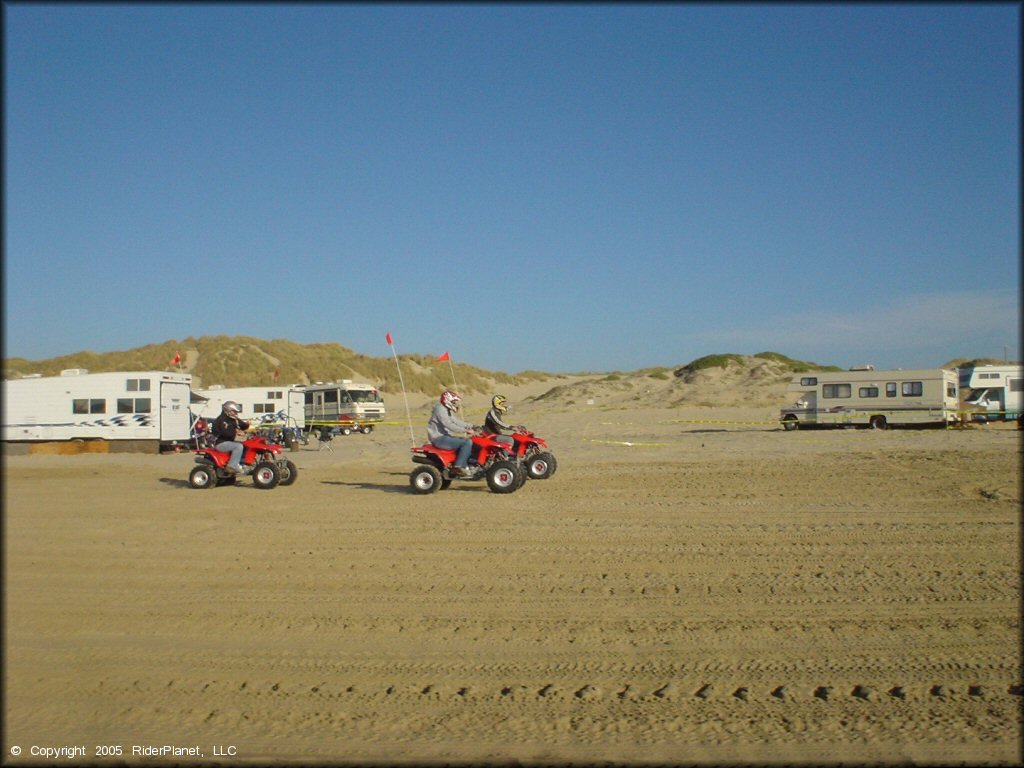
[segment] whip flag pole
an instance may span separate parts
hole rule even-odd
[[[447,351],[437,358],[437,362],[442,362],[446,361],[449,363],[449,367],[453,382],[453,388],[458,392],[458,386],[455,377],[454,371],[449,352]]]
[[[411,419],[411,415],[406,392],[404,385],[404,379],[402,375],[400,366],[397,355],[390,332],[386,332],[386,343],[391,347],[394,357],[399,376],[404,398],[411,441],[414,446],[415,440]]]

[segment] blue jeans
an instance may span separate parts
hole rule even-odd
[[[457,456],[453,466],[457,468],[467,468],[468,462],[473,444],[469,438],[462,438],[445,435],[441,435],[431,443],[436,447],[447,450],[457,450]]]
[[[239,470],[244,447],[241,442],[233,441],[224,441],[219,443],[215,446],[216,450],[223,452],[230,452],[231,455],[227,465]]]

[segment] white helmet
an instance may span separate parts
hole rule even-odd
[[[223,412],[231,416],[237,416],[240,410],[240,407],[238,403],[234,401],[226,401],[222,407]]]
[[[461,400],[461,399],[457,392],[450,390],[445,390],[440,397],[440,403],[450,411],[458,410]]]

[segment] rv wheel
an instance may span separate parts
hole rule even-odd
[[[344,436],[349,436],[352,432],[351,428],[347,427],[341,427],[340,430],[340,434]]]
[[[782,424],[784,430],[788,431],[792,431],[798,429],[799,425],[798,421],[796,417],[792,415],[788,415],[783,419]]]
[[[885,430],[887,427],[887,423],[885,417],[880,415],[872,416],[869,423],[872,429],[881,430]]]
[[[201,489],[211,488],[217,486],[217,480],[215,470],[206,466],[200,465],[194,467],[191,471],[189,477],[189,483],[192,488]]]
[[[373,430],[373,426],[371,425],[363,425],[360,429],[360,431],[364,434],[370,434]]]

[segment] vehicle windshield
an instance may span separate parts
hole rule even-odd
[[[376,390],[346,390],[350,402],[361,403],[376,403],[381,402],[381,398],[379,394]]]

